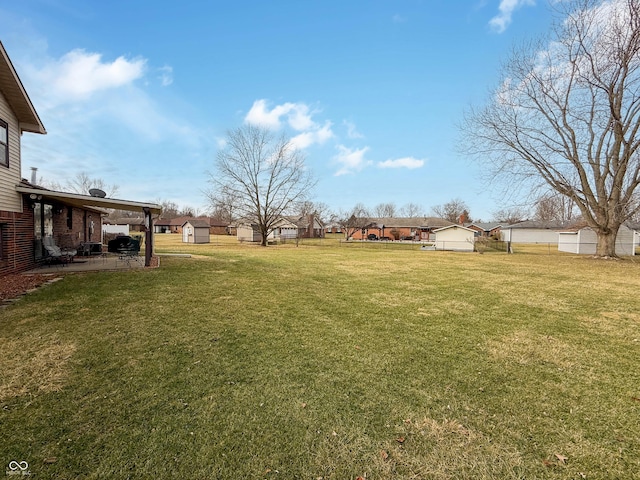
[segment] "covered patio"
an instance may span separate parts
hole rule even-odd
[[[73,208],[86,209],[117,209],[144,213],[145,248],[144,255],[136,259],[130,258],[121,262],[119,256],[99,255],[95,258],[89,257],[77,258],[77,262],[72,262],[48,265],[36,269],[36,270],[60,267],[72,272],[71,268],[78,269],[73,271],[79,271],[88,270],[90,265],[92,271],[99,268],[101,260],[105,266],[99,269],[113,269],[136,268],[138,263],[142,266],[151,266],[153,251],[153,215],[159,215],[162,210],[161,206],[156,204],[109,198],[101,196],[84,195],[66,192],[60,192],[37,187],[33,185],[23,183],[15,187],[17,191],[36,204],[42,204],[46,203]]]

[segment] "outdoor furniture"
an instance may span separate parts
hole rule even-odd
[[[77,253],[77,249],[62,249],[54,243],[53,237],[49,236],[43,237],[43,246],[47,254],[46,258],[49,264],[53,261],[57,261],[63,265],[69,262],[72,262],[74,257]]]
[[[64,266],[69,262],[73,260],[73,256],[68,252],[63,252],[58,246],[52,245],[43,245],[47,253],[46,259],[50,265],[52,261],[56,261]]]
[[[80,254],[83,256],[102,255],[102,242],[81,242],[79,249]]]
[[[129,236],[120,236],[115,239],[108,242],[108,251],[114,253],[118,253],[118,260],[124,262],[130,266],[132,261],[140,262],[139,254],[140,248],[140,242],[137,240]]]

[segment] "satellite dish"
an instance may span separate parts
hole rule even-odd
[[[93,188],[89,190],[89,194],[93,197],[97,197],[102,198],[106,197],[106,193],[102,190],[97,188]]]

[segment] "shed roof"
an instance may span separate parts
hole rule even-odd
[[[189,219],[183,222],[181,226],[183,227],[188,223],[194,227],[195,228],[207,228],[207,230],[210,226],[210,223],[208,218],[189,218]]]
[[[508,229],[544,229],[557,230],[566,229],[567,225],[560,222],[542,221],[528,220],[527,220],[513,224],[504,226],[501,228]]]
[[[474,230],[464,226],[460,225],[453,224],[440,228],[439,228],[433,231],[435,233],[443,231],[449,229],[459,229],[474,233],[475,234]]]

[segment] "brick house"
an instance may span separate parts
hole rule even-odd
[[[78,248],[81,243],[88,242],[99,243],[102,239],[102,216],[107,208],[119,208],[144,212],[148,223],[152,225],[151,214],[159,214],[162,208],[158,205],[103,198],[49,190],[36,185],[35,168],[30,182],[21,178],[21,136],[24,132],[46,134],[45,128],[28,96],[4,47],[0,41],[0,275],[24,271],[37,266],[46,260],[44,245],[48,240],[63,248]],[[152,241],[150,236],[147,241],[148,245],[145,255],[146,265],[150,264]]]
[[[355,240],[362,240],[367,239],[369,235],[376,235],[377,238],[382,238],[392,240],[400,240],[409,239],[417,241],[426,241],[433,240],[433,230],[454,224],[448,220],[432,217],[403,218],[389,217],[384,218],[371,218],[367,226],[360,231],[355,232],[352,237]]]

